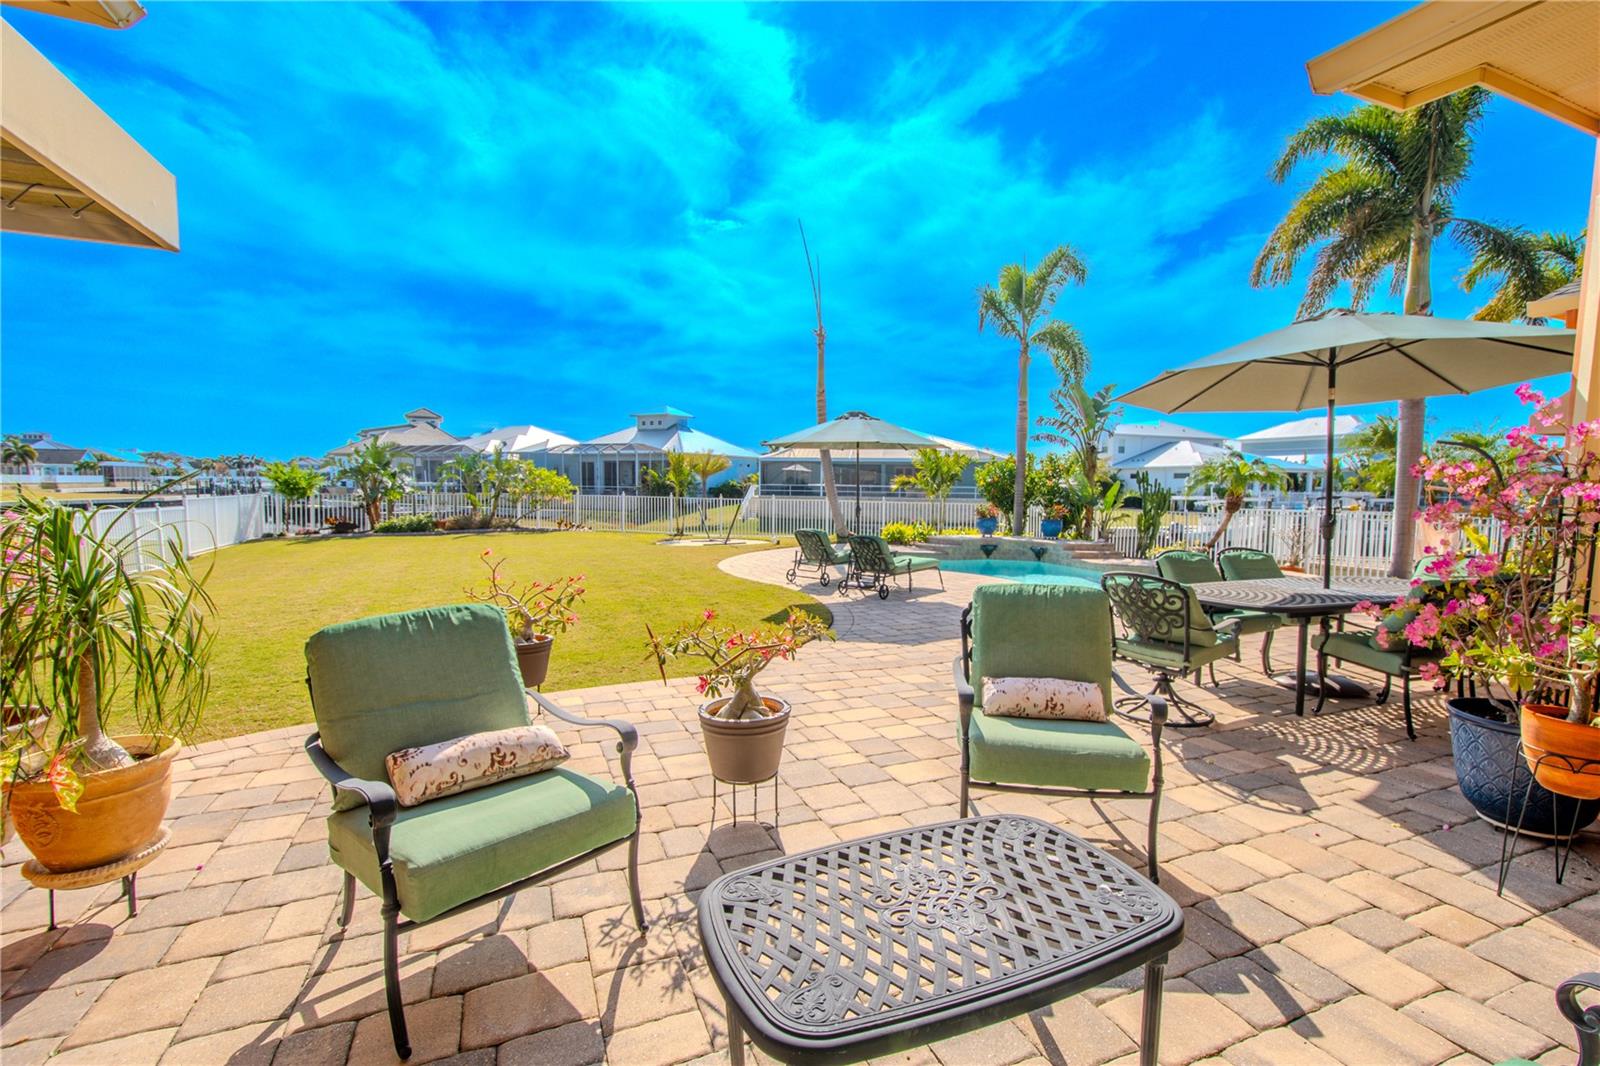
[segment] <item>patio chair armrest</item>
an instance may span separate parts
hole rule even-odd
[[[1150,720],[1157,737],[1168,716],[1168,704],[1165,698],[1156,693],[1141,692],[1135,689],[1117,672],[1113,669],[1111,676],[1114,683],[1125,694],[1139,698],[1150,707],[1151,715]]]
[[[560,720],[577,726],[594,726],[610,728],[619,734],[619,752],[630,753],[638,746],[638,732],[634,725],[626,721],[617,719],[589,718],[564,710],[540,693],[532,689],[525,689],[526,693],[547,713]]]
[[[305,749],[314,766],[335,790],[353,793],[361,797],[369,807],[369,819],[374,829],[387,827],[395,821],[399,804],[390,783],[357,778],[345,772],[322,747],[319,733],[313,733],[306,740]]]
[[[1236,617],[1212,623],[1213,628],[1220,639],[1238,638],[1238,630],[1242,622],[1241,618]]]
[[[966,668],[962,655],[957,655],[953,662],[953,676],[958,702],[961,733],[966,735],[975,701],[975,692],[966,673]]]
[[[1600,1007],[1584,1008],[1578,1001],[1579,992],[1587,990],[1600,991],[1600,973],[1588,972],[1575,975],[1558,985],[1555,996],[1559,1011],[1578,1030],[1580,1048],[1589,1051],[1600,1045]]]

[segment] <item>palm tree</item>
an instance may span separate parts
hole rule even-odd
[[[725,455],[707,451],[687,454],[687,459],[690,469],[700,481],[702,497],[709,496],[709,479],[729,469],[732,461]]]
[[[1026,464],[1029,423],[1028,404],[1028,377],[1031,346],[1043,347],[1054,359],[1076,367],[1079,378],[1087,370],[1088,354],[1076,329],[1067,323],[1049,319],[1062,288],[1070,282],[1082,285],[1087,279],[1087,265],[1069,245],[1062,245],[1049,252],[1031,273],[1024,264],[1008,264],[1000,270],[996,284],[978,289],[978,322],[980,331],[992,320],[999,335],[1016,340],[1019,346],[1014,496],[1012,515],[1013,534],[1021,536],[1026,519]]]
[[[1344,450],[1354,461],[1351,478],[1362,490],[1380,494],[1392,490],[1395,483],[1395,460],[1398,444],[1398,427],[1395,417],[1388,415],[1381,415],[1344,439]]]
[[[354,450],[348,463],[338,472],[338,476],[352,481],[362,502],[370,528],[375,528],[381,520],[381,507],[384,502],[393,500],[397,493],[403,493],[407,475],[396,465],[399,455],[397,446],[376,440],[372,440]]]
[[[1208,549],[1213,548],[1222,538],[1234,514],[1241,509],[1252,486],[1275,489],[1284,483],[1284,473],[1258,458],[1248,457],[1236,450],[1229,450],[1226,454],[1208,459],[1193,470],[1188,479],[1188,491],[1216,490],[1222,493],[1224,504],[1222,521],[1206,545]]]
[[[1519,228],[1501,230],[1492,228],[1467,233],[1465,241],[1474,255],[1460,280],[1462,289],[1469,292],[1482,282],[1493,279],[1497,287],[1489,302],[1474,312],[1474,319],[1490,321],[1522,320],[1537,325],[1547,323],[1545,318],[1527,315],[1527,304],[1574,280],[1581,274],[1585,236],[1554,232],[1533,233]]]
[[[7,466],[21,467],[24,475],[31,474],[31,467],[37,460],[37,449],[30,443],[16,436],[6,436],[0,446],[0,462]]]
[[[1044,430],[1034,435],[1034,440],[1057,444],[1072,449],[1084,478],[1090,486],[1098,486],[1101,441],[1123,409],[1112,402],[1115,386],[1108,385],[1091,394],[1086,388],[1079,364],[1051,353],[1061,383],[1049,395],[1057,413],[1052,416],[1041,416],[1037,421]],[[1082,526],[1088,529],[1095,527],[1094,512],[1099,503],[1097,490],[1089,499]]]
[[[928,448],[918,450],[913,465],[913,474],[896,476],[890,486],[896,490],[915,490],[938,502],[939,527],[945,527],[945,505],[947,497],[970,463],[970,457],[959,452]]]
[[[670,452],[667,456],[667,464],[661,478],[667,486],[673,499],[673,508],[675,524],[675,535],[683,534],[682,510],[677,501],[687,496],[692,487],[696,474],[689,455],[681,452]]]
[[[81,457],[74,465],[74,472],[81,474],[92,474],[98,471],[100,467],[100,461],[91,454]]]
[[[1353,307],[1364,307],[1385,273],[1390,274],[1390,294],[1403,295],[1404,314],[1431,315],[1431,256],[1434,240],[1447,233],[1471,247],[1488,241],[1497,228],[1454,215],[1454,203],[1470,169],[1474,133],[1488,100],[1488,92],[1475,86],[1401,113],[1373,104],[1313,120],[1292,135],[1272,171],[1273,180],[1283,183],[1303,161],[1332,155],[1337,158],[1304,189],[1269,236],[1254,265],[1250,281],[1257,286],[1290,283],[1304,254],[1318,247],[1299,314],[1308,315],[1323,309],[1340,284],[1349,284]],[[1423,399],[1399,402],[1398,443],[1395,471],[1395,525],[1390,573],[1397,577],[1409,574],[1419,485],[1413,470],[1421,456],[1426,409]]]
[[[820,259],[814,261],[810,253],[802,223],[797,219],[810,277],[816,320],[814,335],[816,343],[816,411],[818,424],[827,422],[827,414],[825,378],[825,355],[826,333],[823,320],[820,273]],[[838,496],[830,449],[819,449],[819,456],[824,494],[835,532],[848,528]]]

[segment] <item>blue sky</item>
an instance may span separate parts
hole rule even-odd
[[[1004,264],[1071,242],[1091,266],[1088,286],[1066,292],[1057,314],[1080,327],[1094,356],[1094,381],[1125,386],[1291,320],[1299,290],[1252,290],[1246,278],[1255,253],[1294,193],[1265,176],[1286,135],[1308,117],[1352,104],[1310,94],[1303,61],[1405,8],[1394,4],[616,6],[552,5],[171,4],[153,0],[147,20],[120,34],[7,8],[6,17],[178,176],[181,254],[6,235],[0,239],[0,429],[42,429],[84,447],[316,455],[419,404],[436,408],[457,434],[528,421],[584,438],[620,427],[630,412],[670,403],[697,413],[699,428],[749,446],[814,418],[810,293],[794,220],[803,216],[824,277],[831,411],[861,408],[922,430],[998,446],[1008,441],[1015,394],[1015,348],[977,327],[973,292]],[[1462,214],[1541,228],[1580,229],[1594,141],[1509,102],[1496,101],[1484,124]],[[1437,428],[1515,418],[1516,400],[1506,391],[1433,403]],[[1455,287],[1462,257],[1446,248],[1434,260],[1437,313],[1465,316],[1481,301]],[[1186,419],[1223,432],[1245,432],[1282,416],[1256,414]],[[1042,410],[1051,375],[1041,364],[1032,378],[1036,410]]]

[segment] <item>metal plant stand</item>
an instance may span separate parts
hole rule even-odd
[[[57,930],[55,892],[97,887],[121,880],[123,898],[127,899],[128,917],[136,917],[138,912],[137,873],[161,854],[170,842],[172,834],[168,826],[162,824],[156,837],[140,849],[112,863],[87,869],[61,872],[51,871],[33,858],[22,864],[21,873],[34,886],[46,889],[49,894],[49,931]]]
[[[1024,1014],[1143,965],[1144,1007],[1140,1060],[1144,1066],[1157,1062],[1162,988],[1167,955],[1184,939],[1183,913],[1172,899],[1117,859],[1049,823],[1020,816],[988,816],[879,835],[794,855],[722,876],[708,886],[699,900],[699,927],[711,972],[727,1002],[730,1061],[742,1065],[744,1034],[775,1060],[793,1063],[849,1062],[898,1052]]]
[[[774,775],[766,781],[750,782],[731,782],[712,776],[713,785],[712,802],[712,825],[716,820],[717,803],[719,796],[718,784],[726,784],[730,790],[730,803],[732,811],[732,825],[738,825],[738,808],[737,804],[738,788],[742,783],[751,787],[752,801],[752,821],[759,821],[759,793],[761,785],[770,782],[772,787],[772,825],[776,827],[778,819],[778,801],[777,797],[778,783],[778,774]]]

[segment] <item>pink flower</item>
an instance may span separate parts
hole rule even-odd
[[[712,621],[716,616],[716,612],[713,610],[708,608],[703,613],[703,619],[706,621]]]

